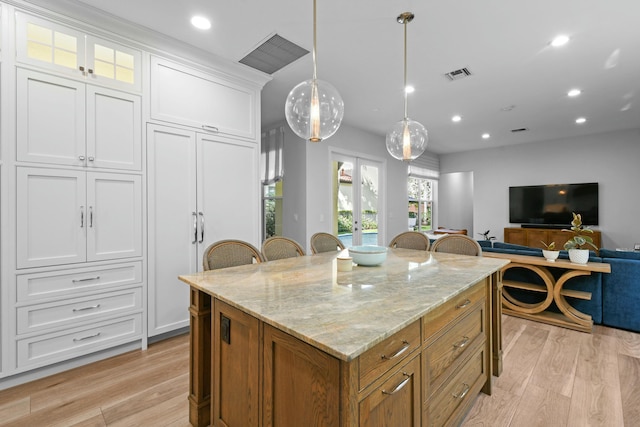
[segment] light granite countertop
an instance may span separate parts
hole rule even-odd
[[[336,260],[338,253],[327,253],[216,270],[180,276],[180,280],[342,360],[350,361],[389,336],[420,318],[425,314],[508,264],[509,260],[390,248],[387,258],[380,266],[354,266],[351,272],[338,272]]]

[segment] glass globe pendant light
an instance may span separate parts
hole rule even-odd
[[[344,113],[344,102],[335,87],[324,81],[317,79],[316,50],[316,0],[313,0],[313,74],[312,79],[301,82],[291,90],[287,97],[285,105],[285,116],[290,127],[296,135],[311,142],[319,142],[332,136],[339,129]]]
[[[404,118],[393,126],[386,136],[386,146],[388,151],[394,158],[405,161],[410,161],[415,159],[421,155],[426,149],[428,141],[428,133],[425,127],[417,121],[411,120],[408,116],[407,81],[407,24],[413,20],[414,14],[410,12],[404,12],[397,17],[397,22],[404,25]]]

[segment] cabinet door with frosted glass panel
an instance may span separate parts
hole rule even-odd
[[[141,52],[105,39],[97,38],[75,29],[17,11],[16,16],[16,61],[84,79],[89,82],[111,86],[126,90],[141,91]]]

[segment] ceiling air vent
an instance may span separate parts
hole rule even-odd
[[[445,75],[450,81],[459,80],[468,76],[473,75],[467,67],[463,68],[446,73]]]
[[[518,133],[525,132],[529,130],[528,128],[519,128],[515,129],[512,129],[511,132],[514,133]]]
[[[305,55],[309,53],[309,51],[276,34],[265,41],[239,61],[241,63],[268,74],[272,74]]]

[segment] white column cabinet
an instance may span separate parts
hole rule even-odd
[[[142,256],[142,214],[141,177],[137,175],[126,175],[24,167],[17,167],[17,174],[17,251],[16,256],[18,269],[135,257]]]
[[[17,73],[17,160],[22,161],[84,167],[132,170],[141,170],[142,145],[141,140],[141,103],[140,96],[84,84],[78,81],[18,68]]]
[[[204,251],[211,243],[224,239],[240,239],[258,245],[260,233],[258,159],[257,144],[225,140],[196,132],[163,126],[149,125],[147,131],[148,186],[149,292],[149,314],[148,329],[150,337],[189,325],[189,287],[177,280],[178,275],[202,270],[202,259]]]

